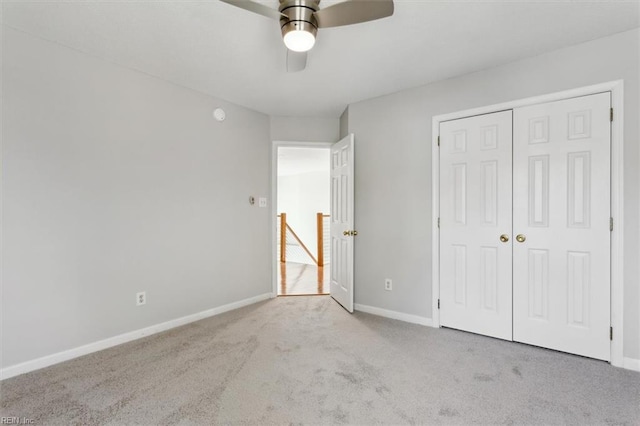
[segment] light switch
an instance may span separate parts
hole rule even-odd
[[[263,197],[260,197],[259,200],[259,207],[267,207],[267,198]]]

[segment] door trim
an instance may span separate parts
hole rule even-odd
[[[277,247],[277,213],[277,175],[278,153],[278,148],[283,147],[312,148],[324,148],[328,149],[336,142],[306,142],[284,141],[272,141],[271,156],[271,192],[270,215],[271,225],[270,223],[271,235],[271,277],[272,283],[271,294],[271,298],[277,297],[277,270],[275,266],[278,259]]]
[[[440,258],[439,254],[440,238],[438,225],[440,189],[439,174],[439,149],[438,145],[439,127],[441,122],[516,108],[605,92],[611,92],[611,104],[615,112],[614,120],[611,124],[611,215],[614,221],[614,228],[611,234],[611,325],[615,331],[611,345],[611,365],[624,368],[623,345],[624,274],[624,214],[624,170],[623,166],[624,150],[624,115],[623,108],[624,84],[622,79],[599,84],[497,104],[440,115],[432,116],[432,236],[432,327],[440,328],[440,317],[438,307],[438,300],[440,296]]]

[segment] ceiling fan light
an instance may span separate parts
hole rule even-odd
[[[284,43],[289,50],[297,52],[305,52],[313,48],[317,32],[317,28],[314,24],[314,20],[312,16],[308,16],[308,20],[281,20],[282,25],[281,29]]]
[[[297,52],[305,52],[310,50],[314,46],[315,42],[315,36],[311,33],[305,30],[296,30],[288,32],[284,36],[284,43],[288,49]]]

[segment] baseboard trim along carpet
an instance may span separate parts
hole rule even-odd
[[[269,299],[273,296],[270,292],[260,295],[214,308],[144,328],[126,333],[85,345],[4,368],[0,370],[0,380],[6,379],[43,368],[72,359],[109,348],[138,339],[197,321]]]
[[[624,359],[623,357],[623,368],[626,369],[640,372],[640,359],[636,359],[630,358],[625,357]]]
[[[402,321],[415,324],[432,327],[433,325],[432,319],[415,315],[408,314],[390,310],[364,305],[359,304],[355,304],[354,307],[356,311],[358,311],[388,318]]]
[[[412,323],[425,326],[433,327],[432,319],[385,309],[359,304],[355,304],[354,307],[356,311],[367,313],[401,321]],[[640,372],[640,359],[624,357],[622,368],[629,370]]]

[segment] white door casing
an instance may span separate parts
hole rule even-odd
[[[512,210],[512,111],[504,111],[440,123],[440,253],[440,323],[445,326],[508,340],[512,340]]]
[[[353,313],[354,297],[354,237],[353,233],[354,229],[354,135],[350,134],[331,147],[331,163],[330,167],[331,187],[331,223],[330,227],[331,249],[330,278],[330,295],[349,312]]]
[[[610,92],[514,109],[514,238],[521,234],[526,240],[513,243],[514,321],[514,340],[603,360],[610,360],[610,219],[611,215],[610,166]]]

